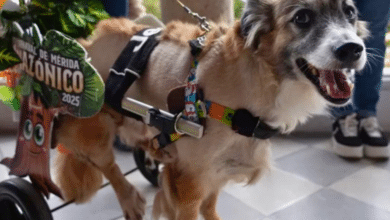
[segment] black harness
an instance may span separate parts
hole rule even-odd
[[[123,97],[126,92],[136,79],[140,78],[145,70],[150,56],[153,51],[159,42],[157,38],[161,33],[161,29],[157,28],[158,29],[144,29],[133,36],[116,61],[110,70],[109,78],[106,83],[105,98],[105,102],[111,107],[117,111],[127,116],[132,117],[138,120],[142,119],[141,117],[123,109],[121,105]]]
[[[123,97],[126,92],[136,79],[140,78],[146,68],[150,55],[159,42],[157,38],[161,32],[161,29],[145,29],[133,36],[118,58],[113,66],[110,70],[110,74],[106,84],[105,102],[117,111],[127,116],[140,120],[142,117],[123,109],[121,105]],[[233,112],[235,113],[230,117],[232,129],[239,134],[249,137],[253,137],[261,139],[268,139],[278,133],[278,129],[274,129],[258,118],[253,116],[247,109],[238,109]],[[161,114],[157,108],[150,111],[151,117],[149,124],[161,130],[161,134],[156,137],[161,148],[173,142],[170,137],[175,129],[175,124],[176,118],[168,118]],[[204,36],[190,41],[191,53],[195,58],[201,53],[203,48]],[[208,108],[204,114],[207,115]],[[203,99],[202,96],[197,99]]]

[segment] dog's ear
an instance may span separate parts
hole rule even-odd
[[[368,29],[368,23],[364,21],[358,20],[356,26],[357,24],[357,34],[360,38],[365,39],[369,37],[370,35],[370,33]]]
[[[260,43],[260,39],[261,35],[266,34],[272,30],[274,26],[274,22],[273,9],[272,3],[268,0],[247,0],[243,15],[241,19],[241,28],[242,34],[246,39],[246,47],[250,47],[256,50]]]

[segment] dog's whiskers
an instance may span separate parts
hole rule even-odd
[[[385,57],[381,55],[373,53],[374,52],[368,52],[367,50],[367,56],[370,56],[379,58],[384,59]],[[376,52],[378,52],[377,50]]]
[[[377,55],[369,53],[367,53],[367,64],[371,71],[370,72],[372,71],[372,65],[379,65],[379,63],[383,61],[384,57]]]
[[[381,49],[375,48],[366,48],[366,50],[374,51],[374,52],[378,53],[378,55],[383,53],[379,50]]]

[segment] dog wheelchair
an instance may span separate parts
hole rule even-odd
[[[28,181],[22,178],[13,178],[0,182],[0,220],[49,220],[53,218],[51,213],[72,203],[72,201],[68,202],[53,209],[50,209],[41,192],[40,192]],[[199,125],[183,119],[178,119],[171,114],[154,108],[148,105],[129,98],[123,100],[123,107],[134,113],[144,117],[150,121],[158,121],[164,125],[167,121],[174,122],[179,132],[193,136],[199,137],[199,135],[203,134],[203,127]],[[133,156],[137,166],[136,168],[125,173],[124,176],[129,175],[138,169],[146,179],[154,186],[158,187],[158,176],[162,165],[157,161],[152,159],[148,153],[139,148],[138,148],[133,151]],[[109,182],[101,187],[109,186]]]

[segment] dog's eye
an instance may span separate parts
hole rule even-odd
[[[344,10],[345,16],[346,14],[347,19],[352,20],[356,18],[356,10],[351,6],[346,6]]]
[[[303,9],[299,11],[294,15],[293,21],[298,27],[303,28],[307,28],[312,24],[313,20],[313,12],[307,9]]]

